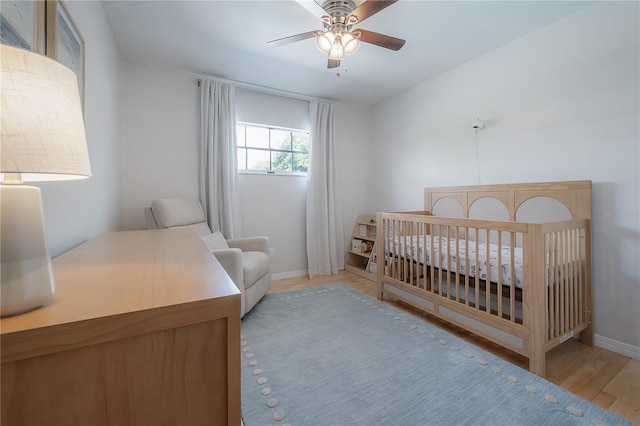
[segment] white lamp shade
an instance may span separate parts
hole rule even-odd
[[[80,179],[90,177],[91,172],[81,105],[76,76],[71,70],[58,62],[44,56],[28,51],[5,45],[0,45],[1,66],[0,83],[2,94],[2,103],[0,111],[0,173],[20,173],[22,181],[38,181]]]

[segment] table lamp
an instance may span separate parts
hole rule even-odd
[[[69,68],[50,58],[25,50],[0,44],[1,69],[0,78],[1,107],[0,112],[0,199],[1,316],[14,315],[34,309],[46,303],[54,293],[55,285],[46,241],[40,187],[24,186],[22,182],[79,179],[88,178],[91,174],[82,110],[76,75]]]

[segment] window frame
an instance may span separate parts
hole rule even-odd
[[[250,170],[238,168],[238,174],[268,175],[291,176],[302,176],[306,177],[308,174],[308,165],[305,172],[284,171],[272,170],[272,153],[285,153],[293,155],[298,154],[306,155],[310,158],[311,151],[310,140],[308,151],[304,151],[294,150],[293,145],[293,133],[302,133],[310,136],[310,131],[305,129],[298,129],[272,125],[268,125],[241,121],[236,121],[236,127],[241,126],[245,126],[244,138],[245,136],[244,145],[238,144],[239,138],[236,134],[236,154],[239,158],[239,150],[244,149],[246,154],[249,150],[262,151],[269,154],[269,164],[270,170]],[[247,146],[246,141],[246,127],[252,127],[265,129],[269,130],[269,148],[251,147]],[[291,133],[291,150],[272,148],[271,146],[271,130],[285,131]],[[248,162],[246,156],[244,160],[245,166]]]

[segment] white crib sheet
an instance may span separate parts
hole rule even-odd
[[[439,236],[425,235],[427,236],[399,236],[395,237],[392,254],[398,254],[403,258],[406,254],[413,260],[422,263],[426,262],[431,267],[432,247],[435,260],[434,267],[452,271],[458,270],[460,274],[475,278],[477,269],[479,272],[479,279],[486,280],[489,270],[489,282],[498,283],[498,270],[501,270],[501,281],[503,286],[511,286],[511,247],[507,246],[500,247],[496,244],[489,243],[489,268],[487,268],[487,243],[478,243],[477,250],[475,241],[467,241],[463,239],[457,239],[458,247],[456,249],[456,239]],[[514,275],[516,288],[522,288],[523,271],[522,254],[522,248],[516,246],[513,251],[515,270]],[[499,249],[501,254],[501,266],[498,261],[498,253]],[[478,254],[478,267],[476,264],[476,249]],[[447,256],[447,246],[449,248]]]

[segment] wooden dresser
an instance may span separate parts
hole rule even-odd
[[[240,425],[240,293],[222,267],[194,232],[190,228],[106,233],[52,260],[57,292],[46,306],[24,314],[0,319],[1,389],[1,421],[2,426],[25,425],[190,425]]]

